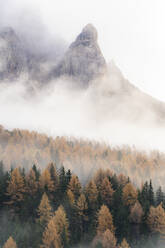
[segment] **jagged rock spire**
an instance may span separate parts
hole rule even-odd
[[[76,83],[81,82],[84,86],[88,86],[90,81],[105,73],[106,69],[106,63],[101,51],[97,42],[97,31],[93,25],[92,24],[88,24],[83,28],[82,32],[78,35],[76,39],[70,46],[68,50],[65,54],[63,58],[56,68],[54,69],[52,73],[52,77],[66,76],[76,80],[78,82]]]

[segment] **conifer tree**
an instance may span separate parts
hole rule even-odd
[[[54,191],[58,191],[57,190],[59,186],[59,177],[57,172],[56,165],[54,163],[50,163],[48,166],[48,167],[51,177],[52,180],[54,185]]]
[[[62,246],[60,237],[58,233],[57,232],[55,220],[54,221],[55,216],[53,217],[52,217],[48,224],[43,233],[42,241],[42,245],[39,247],[44,248],[61,248],[64,246]]]
[[[34,171],[37,182],[39,181],[40,173],[40,172],[37,168],[35,164],[32,166],[32,170]]]
[[[44,193],[41,200],[40,204],[37,210],[37,214],[38,212],[39,219],[37,219],[37,221],[42,227],[46,227],[45,226],[50,220],[52,216],[52,209],[50,204],[49,201],[48,197],[46,193]]]
[[[88,220],[87,209],[88,211],[88,205],[84,194],[81,194],[77,201],[76,206],[78,217],[79,223],[78,227],[79,225],[81,234],[85,232],[86,230],[85,231],[86,227],[86,224]]]
[[[125,205],[130,207],[134,205],[136,203],[137,199],[137,191],[131,183],[128,183],[124,186],[123,191],[123,201]]]
[[[165,238],[165,211],[162,206],[162,204],[160,204],[160,205],[156,207],[157,208],[151,206],[150,209],[149,214],[147,219],[147,223],[151,231],[154,233],[160,234],[164,236]]]
[[[144,215],[143,210],[140,203],[137,201],[134,206],[131,207],[129,219],[131,223],[138,224],[140,224],[142,220],[143,215],[143,213]]]
[[[114,191],[112,188],[112,186],[110,182],[107,177],[105,177],[102,182],[101,187],[101,196],[103,204],[104,204],[108,206],[112,205],[112,198]]]
[[[47,167],[42,173],[39,179],[39,185],[42,191],[44,192],[44,191],[48,193],[49,192],[53,192],[54,190],[54,184],[52,179],[51,178],[50,172],[49,171]]]
[[[88,202],[89,208],[91,208],[93,210],[97,208],[98,202],[98,192],[97,187],[94,181],[92,179],[87,185],[85,191]]]
[[[67,192],[67,198],[71,207],[73,207],[75,203],[75,199],[74,195],[70,189],[68,189]]]
[[[164,199],[164,195],[162,191],[162,189],[160,186],[156,192],[156,205],[160,205],[158,204],[163,203]]]
[[[130,247],[125,238],[124,238],[121,243],[119,248],[130,248]]]
[[[113,233],[108,229],[103,233],[102,242],[102,247],[105,248],[116,248],[116,244],[117,242],[115,237]]]
[[[79,195],[80,197],[81,191],[81,185],[77,176],[76,175],[72,175],[71,179],[69,183],[68,188],[69,189],[71,190],[75,197],[75,199],[78,199]]]
[[[8,193],[6,193],[9,198],[8,202],[7,203],[8,205],[13,206],[15,207],[15,211],[16,209],[17,211],[20,206],[20,203],[24,200],[25,186],[23,177],[22,177],[18,168],[15,168],[11,173],[11,177],[8,183],[7,192]]]
[[[3,248],[17,248],[16,242],[15,242],[11,236],[9,238],[4,245]]]
[[[66,174],[64,166],[63,165],[60,169],[59,176],[59,184],[60,194],[61,192],[60,198],[62,198],[64,193],[66,192],[67,188],[67,181]]]
[[[38,188],[38,183],[36,179],[36,175],[33,169],[31,169],[26,177],[26,190],[28,194],[32,197],[34,197],[37,192]]]
[[[113,219],[111,214],[108,208],[106,207],[108,206],[103,205],[102,206],[98,213],[98,219],[97,234],[99,235],[103,234],[108,228],[113,234],[115,230],[113,223]]]
[[[53,218],[54,222],[56,226],[57,234],[59,235],[62,247],[66,247],[68,245],[69,241],[69,225],[65,210],[64,210],[63,206],[59,206],[59,207],[55,213],[54,217]]]
[[[149,193],[148,191],[149,197],[149,199],[150,207],[151,205],[154,206],[154,193],[152,184],[152,180],[150,180],[149,189]]]
[[[117,244],[116,246],[117,241],[113,233],[108,229],[102,234],[100,235],[97,234],[94,239],[92,243],[92,248],[117,248]]]

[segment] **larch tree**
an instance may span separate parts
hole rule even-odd
[[[67,192],[67,198],[71,207],[73,207],[75,203],[75,199],[74,195],[70,189],[68,189]]]
[[[69,241],[69,225],[65,210],[64,209],[62,205],[60,206],[59,207],[55,213],[54,217],[53,218],[54,222],[56,226],[57,234],[59,235],[62,247],[64,247],[68,245]]]
[[[11,176],[11,177],[8,183],[7,192],[8,193],[6,193],[9,198],[9,199],[7,203],[8,205],[16,207],[15,208],[15,210],[18,210],[20,206],[20,203],[23,202],[24,198],[25,188],[24,179],[21,174],[18,168],[16,168],[12,171]]]
[[[140,224],[142,220],[143,214],[144,214],[141,204],[137,201],[134,206],[131,207],[129,219],[131,223],[138,224]]]
[[[39,179],[39,185],[42,191],[51,192],[53,192],[55,188],[54,189],[54,184],[52,179],[51,176],[50,171],[46,168],[42,173]]]
[[[89,206],[89,208],[93,209],[93,210],[97,208],[98,200],[98,192],[97,187],[94,181],[92,179],[87,185],[85,191],[87,199]]]
[[[151,232],[159,234],[162,236],[165,236],[165,211],[162,206],[162,204],[160,204],[160,205],[155,208],[156,207],[151,206],[150,209],[149,214],[147,219],[147,223],[151,231]]]
[[[11,236],[9,238],[4,245],[3,248],[17,248],[16,242],[15,242]]]
[[[37,221],[42,227],[46,227],[45,226],[50,220],[52,216],[52,208],[49,201],[48,197],[46,193],[44,193],[41,200],[40,204],[37,210],[37,211],[39,218],[38,217]]]
[[[86,224],[88,220],[88,212],[87,214],[88,209],[88,205],[84,194],[81,194],[77,201],[76,206],[78,217],[78,219],[79,223],[78,223],[80,227],[81,234],[85,232],[86,230],[85,231],[86,227]]]
[[[55,220],[54,221],[55,216],[53,217],[52,217],[48,224],[43,233],[42,242],[42,246],[41,244],[40,248],[62,248],[63,246],[61,244],[61,240],[59,234],[57,232]]]
[[[57,171],[56,165],[54,163],[50,163],[49,165],[48,163],[48,167],[51,177],[51,178],[54,184],[54,190],[56,191],[58,189],[59,185],[59,177]]]
[[[116,248],[116,245],[117,241],[113,233],[108,229],[103,233],[102,240],[102,247],[105,248]]]
[[[134,186],[130,183],[128,183],[124,186],[123,191],[123,196],[122,194],[124,204],[129,207],[133,206],[136,203],[137,199],[137,191]]]
[[[38,188],[38,183],[36,179],[36,175],[34,170],[32,169],[31,169],[26,177],[26,189],[27,193],[34,197],[37,192]]]
[[[100,191],[103,204],[108,205],[106,206],[110,206],[112,203],[112,198],[114,191],[110,182],[107,177],[105,177],[102,182],[101,186],[101,190]]]
[[[117,244],[116,246],[117,241],[114,234],[108,229],[102,234],[100,235],[97,234],[93,240],[92,244],[92,248],[117,248]]]
[[[98,218],[97,222],[98,222],[97,230],[97,234],[99,235],[103,234],[108,228],[113,234],[115,230],[113,223],[113,219],[111,214],[107,206],[103,205],[102,206],[98,213]]]
[[[68,188],[69,189],[71,190],[75,197],[75,199],[78,199],[79,195],[80,197],[81,191],[81,185],[79,180],[77,176],[76,175],[72,175],[71,179],[69,183]]]
[[[119,247],[120,248],[130,248],[129,244],[128,244],[126,239],[124,238],[121,243]]]

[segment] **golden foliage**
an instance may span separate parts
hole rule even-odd
[[[29,170],[33,164],[39,165],[41,169],[45,167],[45,164],[55,161],[58,167],[62,164],[66,164],[78,175],[89,176],[100,168],[109,169],[109,174],[112,172],[123,174],[130,177],[136,184],[140,185],[144,178],[147,180],[152,179],[153,184],[158,183],[160,185],[164,185],[164,175],[165,165],[165,154],[154,151],[150,152],[150,154],[132,149],[126,146],[121,147],[111,147],[102,143],[90,142],[86,140],[81,140],[64,137],[57,137],[54,139],[43,134],[39,134],[36,132],[32,132],[25,130],[16,129],[12,131],[5,130],[1,125],[0,132],[0,160],[3,160],[7,170],[9,170],[12,164],[15,168],[19,164]],[[101,185],[98,176],[95,182],[98,188]],[[158,164],[160,173],[159,179],[157,178],[156,174]],[[123,183],[121,176],[118,180]],[[104,179],[104,174],[101,180]]]
[[[85,195],[83,194],[81,194],[77,201],[76,206],[78,214],[82,219],[82,220],[87,221],[88,219],[87,213],[88,207],[88,206]]]
[[[164,236],[165,234],[165,211],[162,206],[162,204],[160,204],[160,205],[156,207],[157,208],[151,206],[147,220],[147,223],[150,229],[153,233],[158,233]]]
[[[61,243],[60,237],[58,233],[57,234],[56,224],[54,220],[55,217],[52,217],[52,218],[49,222],[47,227],[46,227],[44,232],[43,235],[41,248],[62,248]]]
[[[16,242],[15,242],[11,236],[9,238],[4,245],[3,248],[17,248]]]
[[[61,241],[61,245],[63,245],[63,243],[68,244],[69,242],[69,225],[68,220],[66,216],[66,213],[63,207],[64,206],[59,206],[59,207],[55,213],[54,217],[53,218],[54,221],[56,226],[57,233],[59,236]]]
[[[75,198],[74,195],[70,189],[68,189],[67,192],[67,197],[69,201],[71,207],[72,206],[73,207],[75,202]]]
[[[123,191],[123,195],[122,195],[124,203],[124,204],[130,207],[134,205],[136,203],[137,199],[137,191],[134,186],[130,183],[128,183],[124,186]]]
[[[125,238],[124,238],[120,245],[120,248],[130,248],[130,247]]]
[[[26,190],[28,193],[29,194],[32,196],[34,196],[36,193],[38,189],[38,184],[36,180],[36,176],[34,171],[35,170],[31,169],[30,170],[26,177]]]
[[[110,182],[106,176],[102,182],[100,191],[102,200],[103,200],[103,203],[109,206],[112,202],[112,198],[114,191],[112,188],[112,186]]]
[[[81,192],[81,185],[79,180],[77,176],[76,175],[72,175],[71,179],[68,186],[68,190],[69,188],[74,195],[75,199],[76,199],[80,196]]]
[[[48,197],[46,193],[44,193],[41,200],[40,204],[37,210],[37,211],[39,218],[38,220],[37,218],[37,222],[41,224],[40,225],[44,227],[50,220],[52,216],[52,209],[50,204],[49,201]]]
[[[23,201],[24,198],[25,188],[24,180],[18,168],[16,168],[12,171],[11,176],[11,177],[8,183],[7,192],[6,194],[8,195],[10,199],[7,203],[7,204],[11,205],[19,203],[19,202]]]
[[[113,233],[108,229],[103,233],[102,242],[102,247],[105,248],[116,248],[116,243],[117,241]]]
[[[98,195],[98,191],[95,183],[92,179],[87,185],[85,190],[86,194],[89,204],[92,209],[95,209],[97,205]]]
[[[99,235],[103,234],[108,228],[113,234],[115,230],[113,223],[113,219],[111,214],[108,208],[106,207],[108,206],[103,205],[102,206],[98,213],[98,219],[97,234]]]
[[[43,191],[45,190],[51,192],[53,192],[55,189],[53,181],[52,181],[50,173],[48,168],[46,168],[42,173],[39,179],[39,186]]]

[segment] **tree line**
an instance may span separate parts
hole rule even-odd
[[[152,185],[152,181],[146,182],[138,189],[131,183],[130,179],[121,174],[118,176],[111,171],[99,169],[87,182],[82,184],[77,176],[62,166],[58,170],[55,163],[49,163],[47,167],[41,171],[34,164],[28,172],[21,168],[15,168],[8,171],[4,170],[3,162],[0,162],[0,247],[7,248],[27,248],[31,247],[40,248],[58,248],[81,247],[106,248],[164,247],[165,243],[165,198],[161,187],[155,192]]]
[[[0,126],[0,159],[4,162],[6,170],[20,166],[30,170],[32,164],[35,164],[42,169],[51,161],[55,162],[58,168],[63,164],[65,168],[70,169],[79,176],[80,180],[91,177],[99,168],[109,169],[117,174],[123,173],[131,178],[132,182],[138,186],[143,182],[151,178],[154,186],[160,185],[164,187],[165,156],[164,152],[152,151],[147,153],[143,151],[139,151],[134,147],[125,146],[121,147],[114,147],[107,144],[86,140],[69,137],[59,137],[53,138],[33,131],[33,132],[26,130],[15,129],[11,131],[7,130]]]

